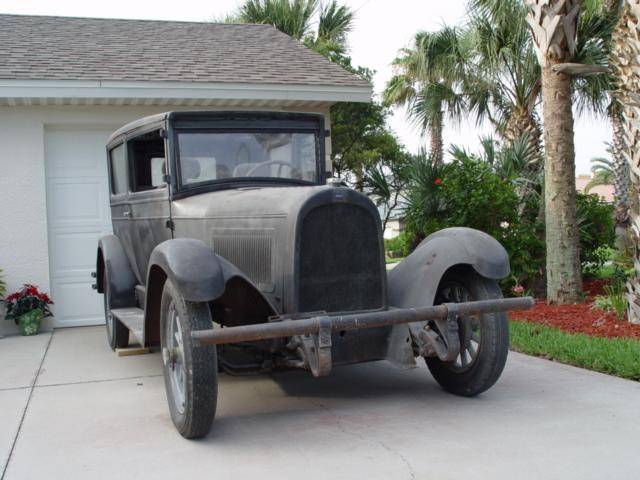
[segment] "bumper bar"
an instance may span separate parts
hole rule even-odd
[[[317,334],[321,327],[328,326],[332,332],[365,328],[372,328],[390,325],[437,320],[446,320],[451,312],[461,316],[500,312],[511,310],[523,310],[531,308],[535,301],[530,297],[521,297],[446,304],[428,307],[391,309],[387,310],[338,315],[320,315],[308,318],[296,319],[287,319],[265,323],[198,331],[192,332],[192,339],[196,345],[212,345],[251,341],[255,341],[305,335]]]

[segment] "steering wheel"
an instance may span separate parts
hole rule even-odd
[[[291,168],[292,173],[297,171],[290,162],[279,160],[271,160],[264,162],[260,163],[249,170],[246,175],[250,177],[259,169],[265,167],[272,165],[281,165],[277,172],[278,176],[281,176],[282,166],[286,166]]]

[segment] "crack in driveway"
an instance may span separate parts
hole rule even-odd
[[[361,440],[369,442],[372,440],[363,435],[346,429],[344,425],[346,423],[344,419],[339,418],[331,408],[320,402],[311,400],[311,403],[318,406],[335,417],[336,421],[335,426],[343,433],[347,435],[353,436]],[[404,455],[388,445],[380,439],[376,443],[377,443],[388,452],[400,459],[405,466],[406,466],[411,479],[416,480],[416,473],[408,459]]]
[[[47,342],[44,352],[33,380],[31,384],[29,393],[14,437],[5,463],[2,470],[2,475],[0,475],[0,480],[4,480],[20,433],[34,392],[37,381],[41,372],[46,357],[55,334],[55,329],[51,334]]]

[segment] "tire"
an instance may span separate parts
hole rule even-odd
[[[104,287],[103,300],[105,316],[105,322],[107,334],[107,341],[111,349],[115,351],[118,348],[126,348],[129,344],[129,329],[118,320],[111,315],[109,304],[109,290],[106,269],[103,275],[103,283]]]
[[[211,329],[213,325],[210,309],[207,303],[187,302],[168,279],[164,287],[161,300],[161,337],[163,369],[167,399],[172,420],[179,433],[186,439],[202,438],[208,434],[215,416],[217,401],[217,351],[215,345],[205,346],[194,346],[191,339],[191,331]]]
[[[432,375],[444,390],[457,395],[469,397],[475,396],[485,391],[495,384],[502,372],[507,358],[509,342],[508,322],[506,312],[492,313],[458,320],[459,333],[462,354],[453,362],[443,362],[436,357],[424,358]],[[496,281],[481,276],[471,269],[460,269],[454,268],[446,273],[439,285],[435,303],[470,301],[502,298],[502,293]],[[459,292],[467,292],[466,299],[451,293],[462,287]],[[465,350],[464,344],[470,345],[469,350]],[[475,358],[471,350],[475,349]],[[467,365],[463,364],[466,359]]]

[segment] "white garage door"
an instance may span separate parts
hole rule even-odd
[[[91,287],[93,280],[90,274],[95,268],[97,240],[111,231],[105,146],[109,134],[116,129],[97,129],[46,129],[45,134],[45,156],[47,191],[47,207],[51,292],[54,303],[54,326],[59,327],[102,324],[104,320],[102,298]]]

